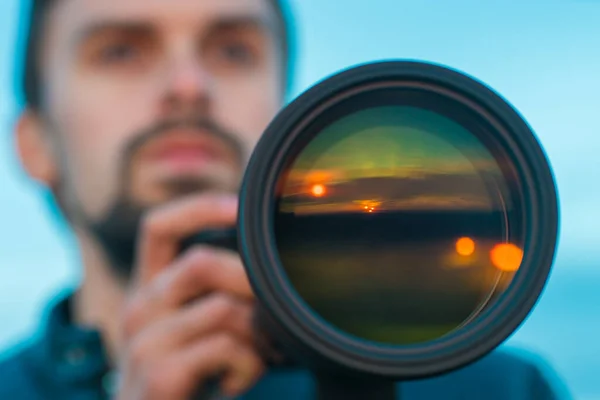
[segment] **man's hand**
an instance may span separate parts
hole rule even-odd
[[[119,400],[189,399],[205,381],[217,375],[222,376],[221,387],[225,394],[236,395],[249,389],[258,379],[264,370],[264,366],[254,347],[251,323],[254,297],[238,255],[227,251],[205,247],[192,248],[178,258],[179,245],[182,239],[201,230],[235,224],[237,207],[235,199],[203,195],[176,202],[149,214],[143,224],[139,246],[138,263],[131,293],[123,311],[122,328],[123,351],[120,362],[121,382],[117,396]]]

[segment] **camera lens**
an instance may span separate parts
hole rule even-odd
[[[533,131],[516,110],[493,90],[470,76],[440,65],[404,60],[393,60],[356,66],[323,80],[286,106],[269,125],[253,152],[241,187],[238,220],[238,249],[261,308],[256,318],[260,331],[277,350],[311,369],[339,374],[357,373],[403,380],[428,377],[461,367],[485,355],[509,337],[533,309],[550,273],[558,238],[559,204],[551,166]]]
[[[490,305],[507,287],[521,264],[523,244],[518,235],[511,235],[512,207],[509,186],[497,159],[475,135],[462,125],[439,113],[420,107],[393,104],[365,107],[370,101],[365,97],[357,111],[347,102],[331,121],[316,123],[280,175],[274,221],[275,240],[281,264],[292,287],[311,310],[326,323],[348,335],[364,340],[391,345],[406,345],[435,340],[466,324]]]

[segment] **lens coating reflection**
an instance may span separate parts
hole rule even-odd
[[[386,106],[371,108],[350,114],[325,127],[300,152],[280,178],[274,227],[279,256],[290,284],[313,312],[332,326],[356,338],[387,345],[408,345],[440,338],[466,323],[489,305],[509,284],[520,264],[521,243],[510,243],[508,230],[511,205],[507,185],[493,156],[468,130],[441,115],[422,109],[403,106]]]

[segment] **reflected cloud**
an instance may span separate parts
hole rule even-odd
[[[463,197],[447,197],[419,196],[413,198],[392,200],[381,202],[376,202],[379,206],[371,206],[361,205],[360,202],[333,202],[313,203],[305,202],[296,204],[282,203],[280,207],[280,212],[293,213],[298,215],[309,214],[334,213],[357,212],[365,211],[369,212],[380,211],[415,211],[436,210],[459,211],[466,211],[477,210],[486,211],[490,210],[489,201],[484,198],[477,199],[475,198],[468,199]],[[371,202],[365,201],[370,204]]]
[[[338,183],[319,183],[308,185],[296,185],[289,183],[283,187],[280,210],[284,212],[302,213],[345,212],[358,212],[372,207],[380,211],[407,210],[496,210],[505,207],[506,199],[498,199],[498,190],[494,190],[496,182],[487,182],[479,176],[467,175],[458,175],[444,176],[432,175],[422,179],[391,178],[381,177],[359,179]]]
[[[501,176],[498,166],[494,160],[463,160],[449,159],[445,160],[437,159],[435,163],[428,164],[418,163],[411,165],[389,166],[383,167],[377,166],[373,163],[361,166],[351,154],[337,156],[327,155],[327,164],[335,165],[326,169],[318,163],[313,164],[309,167],[296,167],[288,173],[286,179],[290,186],[302,186],[320,182],[339,183],[368,178],[385,178],[428,179],[434,176],[446,177],[450,175],[464,176],[469,175],[492,174],[499,180]]]

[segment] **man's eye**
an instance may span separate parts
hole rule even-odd
[[[127,44],[114,44],[116,45],[111,45],[104,48],[100,51],[99,57],[102,62],[109,62],[107,63],[129,61],[139,57],[140,55],[138,49],[131,45]]]
[[[232,62],[244,64],[248,64],[254,62],[254,53],[250,47],[242,43],[229,43],[221,47],[221,53],[223,57]]]

